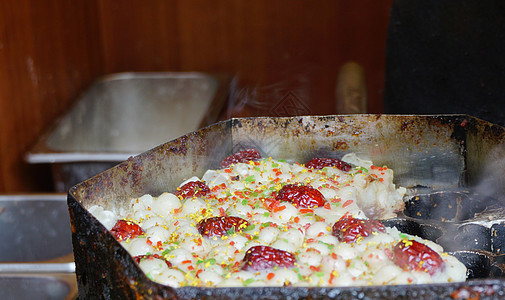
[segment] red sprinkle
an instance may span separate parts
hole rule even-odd
[[[275,207],[273,210],[273,212],[278,212],[283,210],[286,209],[286,206],[278,206],[280,207]]]
[[[353,203],[353,200],[348,200],[344,202],[342,206],[342,208],[345,208],[349,206]]]

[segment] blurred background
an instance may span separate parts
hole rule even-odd
[[[320,1],[232,1],[176,0],[142,1],[82,0],[76,1],[54,0],[41,1],[17,0],[0,1],[0,192],[50,191],[53,187],[49,165],[28,165],[23,156],[54,121],[68,110],[80,94],[102,75],[128,71],[192,71],[229,74],[232,78],[229,99],[218,119],[243,116],[302,114],[336,114],[335,97],[336,85],[339,69],[347,62],[357,62],[365,71],[368,96],[368,112],[381,113],[384,79],[386,34],[391,1]],[[299,104],[298,111],[274,111],[275,105],[285,97],[293,97]]]
[[[226,92],[226,102],[205,109],[215,111],[212,122],[236,117],[314,115],[353,113],[415,113],[419,114],[466,113],[505,126],[505,1],[398,0],[326,1],[278,0],[274,1],[190,0],[115,1],[111,0],[2,0],[0,4],[0,193],[53,191],[54,181],[50,164],[45,163],[27,164],[27,154],[46,132],[104,75],[125,72],[198,72],[221,76]],[[139,121],[134,112],[144,110],[141,102],[129,107],[135,115],[127,114],[113,104],[101,113],[99,98],[92,116],[86,109],[81,115],[82,123],[95,120],[98,115],[112,120],[121,117]],[[88,129],[59,136],[62,141],[70,141],[70,137],[86,145],[90,143],[82,136]],[[181,105],[178,117],[195,119],[195,107]],[[94,129],[112,135],[112,129],[95,124]]]

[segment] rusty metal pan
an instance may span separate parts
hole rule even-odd
[[[505,128],[467,115],[347,115],[343,116],[303,116],[280,118],[269,117],[233,119],[212,125],[161,145],[128,160],[75,186],[69,191],[68,200],[79,294],[83,298],[161,299],[168,298],[237,299],[246,296],[253,299],[281,299],[285,298],[336,299],[374,298],[391,299],[423,298],[428,299],[456,297],[463,294],[478,295],[483,299],[499,299],[505,297],[505,281],[503,277],[503,258],[498,247],[502,241],[492,240],[494,247],[464,247],[451,249],[473,272],[466,282],[428,285],[313,288],[290,287],[205,288],[187,287],[174,289],[149,280],[126,251],[112,236],[87,210],[91,205],[100,205],[112,211],[127,207],[130,198],[148,193],[154,195],[174,190],[179,183],[193,175],[201,176],[208,168],[218,168],[221,160],[235,151],[252,147],[257,149],[265,156],[303,162],[315,156],[339,157],[351,151],[380,165],[386,165],[395,171],[396,184],[408,187],[415,193],[435,194],[440,191],[453,191],[480,186],[489,169],[505,159]],[[476,209],[473,214],[457,219],[424,219],[412,217],[407,210],[395,219],[383,221],[404,231],[423,235],[433,240],[443,241],[443,236],[449,229],[462,228],[460,232],[467,232],[469,228],[462,225],[475,224],[491,233],[504,227],[505,221],[495,210],[500,209],[503,198],[500,190],[487,189],[486,196],[495,199],[493,206]],[[505,181],[502,173],[496,173],[494,184]],[[413,204],[411,209],[420,208]]]

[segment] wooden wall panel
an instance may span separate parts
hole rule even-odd
[[[356,61],[364,67],[367,81],[370,113],[381,112],[384,80],[386,31],[391,1],[300,0],[252,1],[216,0],[153,0],[149,1],[127,0],[45,0],[5,0],[0,2],[0,192],[37,191],[48,189],[46,170],[23,163],[23,155],[55,118],[66,110],[73,99],[98,76],[107,73],[130,71],[195,71],[227,73],[236,77],[229,108],[222,118],[233,116],[280,115],[288,113],[328,114],[336,112],[334,93],[338,70],[346,61]],[[294,100],[303,105],[289,111],[285,99]]]
[[[109,0],[100,2],[104,37],[105,61],[109,72],[152,69],[162,70],[223,72],[238,76],[239,84],[235,92],[235,102],[240,108],[247,102],[245,115],[276,115],[275,107],[290,92],[308,107],[311,114],[322,114],[335,113],[334,92],[338,69],[347,61],[356,61],[365,68],[368,84],[370,112],[381,112],[386,33],[390,1],[375,1],[371,0],[355,2],[341,1],[286,1],[231,1],[227,0],[207,1],[202,0],[186,1],[158,1],[142,2]]]
[[[45,1],[5,0],[0,3],[0,192],[33,191],[47,190],[51,188],[47,167],[41,166],[32,167],[25,164],[23,156],[37,138],[69,105],[71,100],[96,76],[102,72],[101,43],[96,3],[88,0],[73,1],[49,0]]]
[[[139,1],[135,0],[119,1],[104,0],[98,1],[101,18],[101,27],[103,39],[103,56],[105,64],[105,73],[128,71],[150,71],[175,70],[179,69],[180,55],[177,7],[179,1],[168,0]]]

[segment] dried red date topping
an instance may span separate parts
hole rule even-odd
[[[376,220],[367,220],[359,219],[351,217],[342,218],[333,225],[332,230],[332,235],[338,238],[340,242],[352,243],[356,241],[359,237],[366,237],[375,232],[386,232],[383,224]]]
[[[392,259],[395,264],[404,269],[411,270],[428,272],[431,275],[444,268],[443,261],[439,254],[426,245],[413,240],[403,240],[398,242],[393,249]]]
[[[249,225],[247,221],[243,219],[238,217],[228,216],[224,216],[220,217],[214,217],[202,220],[197,224],[197,228],[199,232],[202,236],[208,237],[219,236],[227,235],[229,231],[233,229],[234,232],[238,232],[240,231]]]
[[[276,197],[277,200],[290,202],[297,207],[311,208],[316,207],[325,206],[326,201],[323,195],[316,189],[310,186],[299,185],[293,184],[287,184],[282,187],[279,191]]]
[[[317,169],[321,169],[325,167],[335,167],[345,172],[349,171],[352,167],[351,165],[345,162],[335,158],[313,158],[304,165],[308,168]]]
[[[184,199],[187,198],[196,197],[200,197],[204,196],[210,192],[210,188],[204,183],[200,181],[193,181],[185,184],[181,187],[177,189],[176,193],[176,197],[177,196]]]
[[[223,159],[221,163],[221,169],[227,168],[232,164],[241,163],[245,163],[251,161],[256,161],[260,159],[261,159],[261,154],[255,149],[248,149],[241,151],[234,154]]]
[[[120,241],[122,241],[126,239],[131,239],[144,234],[144,232],[141,227],[137,224],[131,221],[122,220],[118,220],[114,226],[111,230],[111,233]]]
[[[284,267],[288,268],[293,266],[296,261],[295,255],[289,252],[271,247],[267,246],[254,246],[249,249],[246,253],[243,260],[244,264],[241,270],[250,270],[257,271],[266,269],[270,269],[277,266],[280,267]]]
[[[157,258],[155,259],[159,259],[164,260],[168,267],[171,268],[172,266],[172,264],[163,257],[157,254],[149,254],[147,255],[142,255],[134,256],[133,259],[138,263],[140,263],[140,261],[148,259],[151,260]]]

